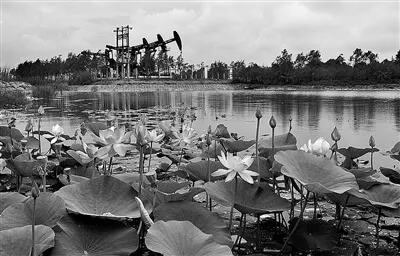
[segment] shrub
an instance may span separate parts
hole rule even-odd
[[[0,108],[14,108],[24,106],[28,103],[28,99],[26,97],[24,92],[20,90],[0,90]]]
[[[91,72],[84,71],[83,72],[79,72],[74,74],[72,78],[68,82],[69,85],[88,85],[93,83],[94,82],[90,73]]]

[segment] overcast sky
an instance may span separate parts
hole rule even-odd
[[[220,60],[229,63],[235,60],[245,60],[246,63],[255,62],[261,65],[270,65],[285,47],[294,56],[300,52],[307,52],[312,49],[320,50],[323,60],[337,57],[342,52],[347,60],[356,47],[372,51],[379,54],[379,60],[392,57],[400,48],[400,13],[398,1],[330,1],[326,0],[316,1],[175,1],[68,1],[56,0],[38,1],[1,0],[1,48],[0,65],[13,67],[26,60],[46,59],[60,54],[65,58],[69,52],[77,53],[88,48],[93,51],[104,50],[106,44],[115,44],[115,35],[112,30],[117,26],[132,25],[130,44],[140,44],[142,37],[146,37],[148,41],[156,40],[156,34],[160,33],[164,39],[169,39],[175,29],[180,34],[183,44],[183,56],[186,62],[197,64],[203,61],[207,64],[216,60]],[[177,56],[177,48],[174,43],[171,47],[171,53]]]

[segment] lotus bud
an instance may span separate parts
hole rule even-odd
[[[22,139],[20,142],[23,149],[24,148],[25,149],[27,145],[28,141],[26,139]]]
[[[332,140],[336,141],[336,142],[340,140],[341,138],[341,136],[337,128],[338,127],[335,127],[331,134],[331,136]]]
[[[86,134],[87,130],[85,123],[83,123],[85,122],[81,123],[80,127],[81,133],[83,136]]]
[[[138,205],[140,210],[141,218],[143,222],[148,228],[155,223],[153,221],[150,217],[148,212],[145,208],[140,198],[139,197],[135,197],[135,199]]]
[[[210,134],[212,133],[211,125],[209,125],[208,128],[207,133]]]
[[[147,144],[146,138],[147,130],[145,126],[144,126],[140,121],[136,127],[135,131],[136,141],[138,145],[143,146],[146,144]]]
[[[42,105],[38,108],[38,114],[40,115],[44,115],[45,111]]]
[[[35,199],[39,196],[40,192],[39,188],[36,182],[37,181],[32,180],[32,186],[31,193],[33,198]]]
[[[147,116],[145,114],[141,114],[140,117],[140,119],[139,119],[142,124],[145,125],[147,124],[148,120]]]
[[[207,146],[210,146],[212,142],[210,134],[207,134],[206,137],[206,142]]]
[[[375,145],[375,140],[373,136],[370,136],[369,140],[369,144],[371,148],[374,148],[376,144]]]
[[[261,119],[262,118],[262,114],[260,109],[258,107],[257,109],[255,115],[257,119]]]
[[[32,121],[33,120],[29,119],[26,125],[25,130],[27,132],[31,132],[33,130],[33,126]]]
[[[8,123],[8,126],[11,130],[11,128],[15,127],[15,122],[16,120],[13,116]]]
[[[276,125],[276,121],[273,115],[272,115],[269,121],[269,124],[272,129],[274,129],[275,128],[277,124]]]
[[[338,146],[337,143],[335,143],[331,146],[331,150],[334,152],[336,152],[338,150]]]

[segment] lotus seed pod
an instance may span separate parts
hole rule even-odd
[[[45,112],[43,106],[41,105],[38,109],[38,114],[40,115],[44,115]]]
[[[276,121],[273,115],[272,115],[269,122],[270,127],[274,129],[276,126]]]
[[[339,141],[341,138],[341,136],[337,128],[335,127],[331,134],[331,136],[332,140],[337,141]]]
[[[373,148],[374,148],[376,144],[375,145],[375,140],[373,136],[370,136],[369,143],[370,147]]]
[[[24,148],[27,146],[28,141],[24,139],[23,138],[20,142],[23,149]]]
[[[262,114],[260,109],[258,108],[256,111],[255,115],[257,119],[261,119],[262,118]]]
[[[33,182],[31,191],[32,197],[36,199],[39,196],[40,192],[39,188],[37,184],[33,179],[32,182]]]

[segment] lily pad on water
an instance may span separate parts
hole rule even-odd
[[[242,151],[247,149],[253,145],[255,144],[255,140],[246,141],[244,140],[226,139],[221,139],[221,142],[228,152],[233,153],[241,152]]]
[[[325,221],[316,219],[317,220],[311,219],[313,220],[301,220],[298,227],[295,231],[289,243],[298,250],[303,251],[327,251],[332,249],[337,245],[337,241],[338,235],[337,228],[331,224]],[[291,225],[297,222],[298,218],[293,218]]]
[[[46,192],[42,192],[36,200],[35,225],[45,225],[51,227],[55,226],[57,222],[65,215],[67,215],[64,202],[61,198],[57,196],[52,193]],[[30,198],[24,202],[12,204],[4,210],[0,216],[0,230],[4,230],[13,228],[17,227],[21,227],[32,224],[33,204],[33,198]]]
[[[0,214],[9,206],[15,203],[19,203],[23,202],[28,198],[23,195],[17,192],[4,192],[0,193]]]
[[[274,190],[265,183],[250,184],[239,179],[238,180],[236,198],[234,207],[241,212],[244,213],[265,214],[265,213],[286,211],[290,209],[290,202],[287,200],[282,198],[272,191]],[[217,182],[213,183],[209,182],[205,184],[205,188],[210,197],[225,206],[231,206],[233,202],[235,185],[234,181],[229,182]]]
[[[327,158],[317,156],[301,151],[291,151],[284,151],[278,152],[275,156],[275,160],[282,164],[283,166],[281,170],[282,174],[293,178],[297,180],[306,187],[309,191],[320,194],[335,193],[341,194],[351,189],[357,189],[359,188],[354,175],[340,167],[336,166],[334,162]]]
[[[0,255],[9,256],[31,256],[32,235],[32,231],[31,233],[32,226],[28,226],[18,227],[6,230],[0,231]],[[42,225],[35,225],[35,256],[42,255],[43,252],[50,248],[54,246],[54,239],[55,235],[53,230],[50,227]]]
[[[341,148],[336,151],[338,152],[344,156],[349,158],[351,159],[355,159],[360,157],[368,153],[373,152],[377,152],[380,150],[376,148],[359,148],[351,147],[351,146],[347,148]]]
[[[54,193],[64,199],[68,211],[73,213],[103,218],[108,219],[121,220],[140,217],[139,207],[136,202],[135,198],[138,194],[134,188],[126,183],[116,178],[109,176],[99,176],[99,177],[64,187]],[[151,213],[151,207],[150,203],[146,201],[144,203],[147,210]]]
[[[200,160],[202,161],[193,162],[183,166],[180,166],[179,169],[183,170],[189,175],[189,179],[192,181],[197,181],[199,180],[208,181],[208,163],[209,165],[210,174],[218,170],[219,169],[226,169],[226,167],[219,162],[215,161],[210,161],[204,160]],[[219,177],[214,177],[211,175],[210,180],[213,181],[220,180],[224,178],[225,177],[217,176]]]
[[[166,256],[213,256],[217,255],[226,256],[232,256],[233,254],[228,246],[215,243],[212,236],[204,233],[189,221],[158,221],[152,225],[147,234],[145,240],[146,246],[151,250],[162,254]]]
[[[213,239],[216,243],[226,245],[232,247],[233,243],[227,227],[222,218],[216,213],[211,212],[196,202],[182,201],[180,202],[170,202],[159,205],[161,206],[156,207],[154,211],[155,221],[189,221],[192,223],[204,233],[212,235]]]
[[[80,215],[69,215],[60,220],[58,224],[60,231],[56,233],[56,241],[55,246],[51,251],[51,255],[60,256],[80,256],[84,255],[91,256],[110,256],[129,255],[138,249],[138,237],[135,229],[130,228],[118,222],[107,220],[101,220]]]

